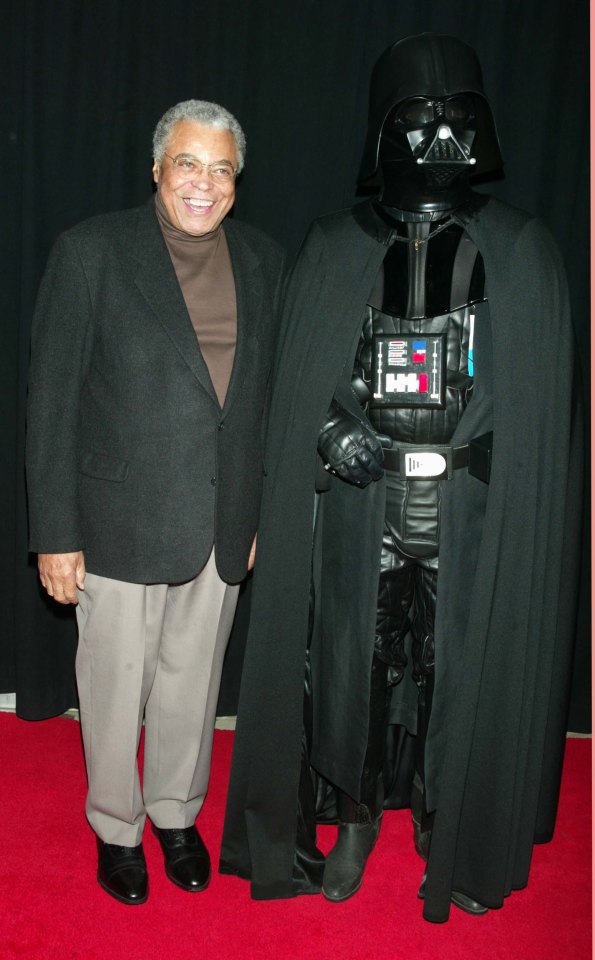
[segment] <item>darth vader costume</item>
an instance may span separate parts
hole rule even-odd
[[[275,898],[322,891],[333,901],[354,894],[379,831],[383,801],[382,765],[391,684],[390,724],[415,736],[414,764],[405,763],[418,852],[426,862],[422,889],[425,919],[445,921],[452,901],[474,913],[501,906],[508,893],[527,884],[533,844],[552,836],[562,761],[575,594],[579,469],[573,425],[573,342],[564,275],[555,245],[539,220],[470,190],[469,177],[501,166],[497,135],[474,52],[455,38],[426,34],[396,43],[379,59],[372,77],[369,126],[360,180],[378,184],[379,197],[313,223],[289,280],[275,381],[253,594],[220,869],[249,878],[254,898]],[[339,838],[324,867],[309,830],[314,817],[307,765],[336,790]],[[304,729],[304,670],[307,661],[307,693]]]

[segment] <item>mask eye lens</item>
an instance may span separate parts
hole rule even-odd
[[[473,119],[474,115],[473,105],[470,99],[466,97],[452,98],[446,101],[445,108],[445,117],[448,121],[461,123],[469,119]]]
[[[435,116],[434,106],[432,101],[418,100],[408,102],[402,105],[397,112],[395,119],[397,123],[411,129],[426,125],[432,122]]]

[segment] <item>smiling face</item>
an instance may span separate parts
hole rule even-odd
[[[153,176],[172,224],[188,234],[199,236],[213,231],[222,221],[233,205],[235,197],[235,178],[228,182],[215,182],[208,173],[207,165],[226,160],[237,169],[237,154],[233,134],[228,130],[217,129],[188,120],[181,120],[174,127],[161,162],[154,161]],[[202,162],[202,169],[189,180],[172,159],[184,154]]]

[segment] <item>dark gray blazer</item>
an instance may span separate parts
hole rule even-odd
[[[87,569],[98,575],[134,582],[181,582],[191,578],[203,567],[215,543],[218,571],[226,582],[239,582],[245,575],[249,550],[258,522],[263,465],[262,444],[283,262],[281,250],[266,234],[231,219],[224,223],[235,279],[238,310],[237,349],[224,409],[220,409],[151,201],[141,208],[95,217],[60,235],[54,247],[40,289],[33,326],[27,433],[27,473],[31,551],[47,553],[84,550]]]

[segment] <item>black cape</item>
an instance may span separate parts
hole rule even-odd
[[[491,908],[527,882],[533,843],[552,838],[563,753],[574,610],[579,513],[580,464],[573,460],[573,341],[563,269],[551,237],[540,221],[491,199],[464,225],[484,258],[490,323],[476,332],[474,393],[452,441],[462,443],[493,428],[494,444],[490,486],[459,470],[442,485],[440,559],[436,621],[435,692],[426,752],[427,802],[435,811],[423,916],[436,922],[448,919],[451,889],[462,890]],[[293,874],[312,564],[314,495],[318,430],[335,391],[346,393],[365,306],[390,239],[382,221],[362,229],[371,212],[370,202],[313,223],[288,284],[272,406],[250,628],[247,640],[220,868],[250,879],[254,898],[290,897],[299,892]],[[335,479],[321,498],[317,529],[317,614],[312,647],[314,724],[311,765],[326,778],[356,797],[365,748],[384,497],[383,480],[361,490]]]

